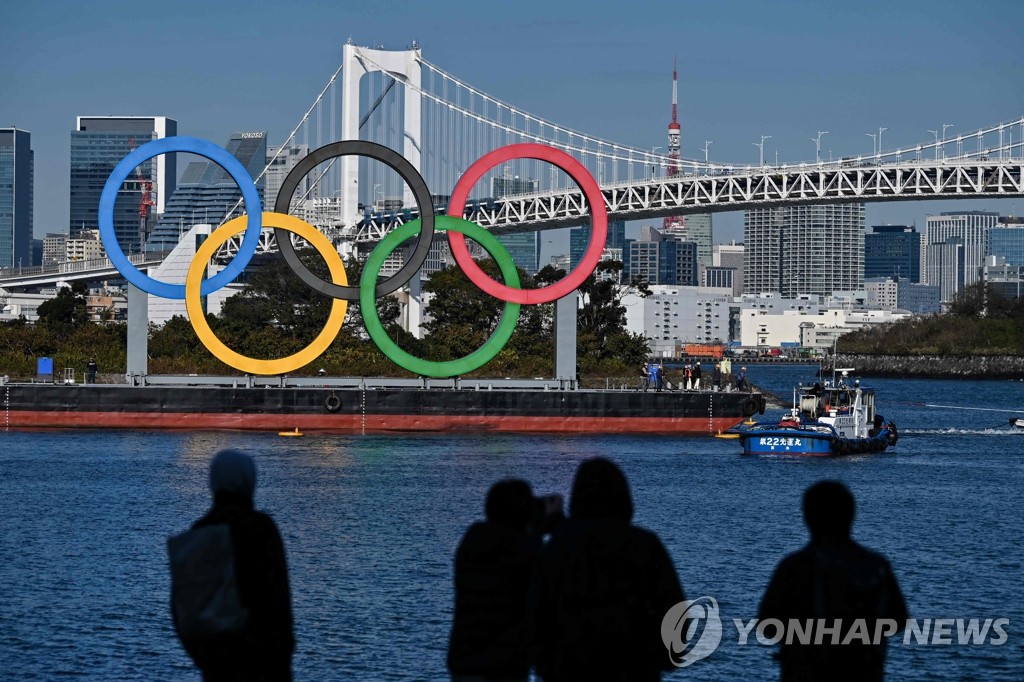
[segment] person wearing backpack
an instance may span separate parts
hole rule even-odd
[[[168,540],[172,571],[172,611],[175,627],[183,646],[202,673],[204,681],[288,682],[292,679],[291,661],[295,645],[290,593],[284,545],[272,517],[255,509],[253,500],[256,484],[256,466],[250,455],[234,450],[223,450],[210,461],[210,483],[214,506],[185,533]]]
[[[536,670],[543,682],[563,682],[567,680],[600,680],[610,682],[641,682],[659,680],[662,672],[675,669],[662,643],[661,624],[669,609],[685,599],[673,562],[656,534],[632,525],[633,505],[628,483],[620,469],[608,459],[595,458],[584,461],[576,472],[570,502],[570,516],[541,551],[536,588],[535,629]]]

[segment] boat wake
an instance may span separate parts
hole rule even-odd
[[[1003,436],[1024,436],[1024,429],[1017,428],[995,427],[990,428],[974,429],[969,428],[965,429],[959,428],[933,429],[909,429],[905,428],[901,429],[902,434],[933,435],[980,435]]]

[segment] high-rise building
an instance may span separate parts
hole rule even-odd
[[[573,270],[582,259],[587,250],[589,243],[591,228],[587,227],[571,228],[570,233],[570,266]],[[625,244],[625,221],[608,221],[608,228],[605,249],[623,249]]]
[[[786,298],[804,294],[826,295],[838,290],[845,291],[862,289],[863,283],[864,234],[864,207],[862,203],[843,203],[839,204],[803,205],[747,210],[744,222],[744,293],[778,292]]]
[[[1001,218],[989,233],[989,255],[1003,257],[1008,265],[1024,266],[1024,218],[1018,217]]]
[[[957,293],[963,288],[965,279],[965,249],[962,236],[951,236],[941,243],[931,243],[926,248],[926,266],[923,276],[925,283],[939,288],[941,304],[946,305],[950,304]]]
[[[174,248],[181,236],[196,224],[211,224],[216,226],[226,219],[242,215],[245,209],[240,190],[230,174],[212,161],[204,160],[190,163],[180,178],[177,187],[146,245],[147,251],[168,251]],[[258,177],[265,167],[267,159],[266,131],[233,133],[224,147],[245,167],[252,178]],[[265,205],[264,190],[264,178],[255,183],[261,200]]]
[[[267,210],[272,210],[277,199],[278,192],[288,174],[303,158],[309,154],[309,146],[304,144],[267,146],[266,154],[268,163],[264,177],[265,181],[265,201],[268,205]],[[314,179],[313,174],[309,174],[300,182],[293,195],[293,200],[297,202],[314,198],[309,194]]]
[[[536,274],[539,268],[541,240],[539,231],[531,231],[497,236],[498,240],[505,246],[516,265],[530,275]],[[492,196],[498,198],[532,193],[538,191],[539,181],[531,179],[524,179],[517,177],[498,177],[492,178]]]
[[[898,225],[872,226],[873,232],[865,235],[864,278],[881,278],[903,277],[915,283],[920,282],[921,234],[917,232],[915,227]]]
[[[161,116],[79,116],[76,120],[76,130],[71,132],[70,171],[70,234],[76,237],[82,230],[98,230],[98,205],[103,188],[114,167],[134,149],[152,140],[177,135],[177,121]],[[123,183],[115,202],[113,220],[115,234],[123,252],[139,251],[157,216],[165,211],[169,196],[174,192],[177,174],[175,154],[162,154],[141,164]]]
[[[644,278],[651,286],[655,284],[697,286],[697,248],[695,243],[682,241],[672,237],[667,237],[653,227],[642,227],[639,240],[626,239],[623,251],[623,281],[629,281],[635,278]]]
[[[30,132],[14,128],[0,128],[0,267],[32,266],[32,256],[34,181],[34,162]]]
[[[947,243],[950,238],[958,238],[962,246],[963,267],[960,271],[961,278],[952,292],[953,295],[962,288],[979,280],[984,259],[989,252],[989,233],[999,220],[998,213],[982,211],[959,211],[927,216],[922,242],[924,246]],[[926,248],[923,256],[922,274],[926,272],[940,279],[922,279],[927,284],[949,284],[948,277],[938,268],[933,268],[928,261],[930,250]],[[943,303],[952,299],[946,297],[947,290],[943,287]]]
[[[712,256],[712,267],[728,268],[733,270],[732,281],[733,296],[739,296],[743,293],[744,271],[744,245],[734,241],[730,244],[724,244],[714,245]]]

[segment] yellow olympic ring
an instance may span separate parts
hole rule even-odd
[[[313,362],[333,341],[341,329],[347,309],[348,302],[334,297],[330,314],[323,330],[307,347],[292,355],[274,360],[260,360],[241,355],[227,347],[215,334],[209,325],[202,307],[200,288],[208,263],[218,248],[231,237],[246,230],[247,216],[241,216],[230,221],[214,231],[198,250],[188,270],[185,286],[186,311],[199,339],[216,358],[235,369],[250,374],[271,375],[287,373]],[[287,230],[304,239],[317,250],[327,263],[333,282],[348,285],[347,276],[341,259],[331,242],[313,226],[293,216],[272,212],[263,212],[262,217],[263,225]]]

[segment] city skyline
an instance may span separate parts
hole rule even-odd
[[[506,21],[480,16],[465,3],[451,3],[443,13],[410,3],[372,2],[359,6],[317,9],[225,3],[214,8],[189,1],[159,10],[113,1],[84,16],[64,1],[14,7],[1,31],[0,91],[13,95],[0,102],[0,122],[30,131],[36,153],[37,200],[34,236],[68,229],[68,137],[77,115],[165,115],[179,120],[179,133],[217,141],[240,129],[268,130],[268,144],[280,144],[338,63],[345,39],[397,49],[418,40],[425,57],[504,101],[593,135],[644,148],[664,147],[671,108],[672,59],[678,57],[681,157],[703,159],[707,140],[712,162],[757,164],[761,136],[770,135],[762,151],[767,162],[813,161],[819,131],[822,157],[870,154],[883,127],[883,149],[929,141],[932,130],[948,126],[948,136],[1024,115],[1024,89],[1018,77],[1024,58],[1013,46],[1024,8],[1012,3],[992,3],[984,14],[950,3],[832,5],[736,3],[727,16],[711,7],[691,6],[677,24],[663,21],[663,11],[679,5],[648,2],[649,10],[626,15],[575,2],[553,7],[524,1]],[[994,210],[1004,215],[1019,215],[1024,203],[1013,200],[866,204],[866,224],[923,224],[925,215],[954,210]],[[742,212],[715,215],[715,242],[742,237]],[[268,57],[269,49],[294,36],[304,49]],[[148,46],[143,53],[122,47],[144,37]]]

